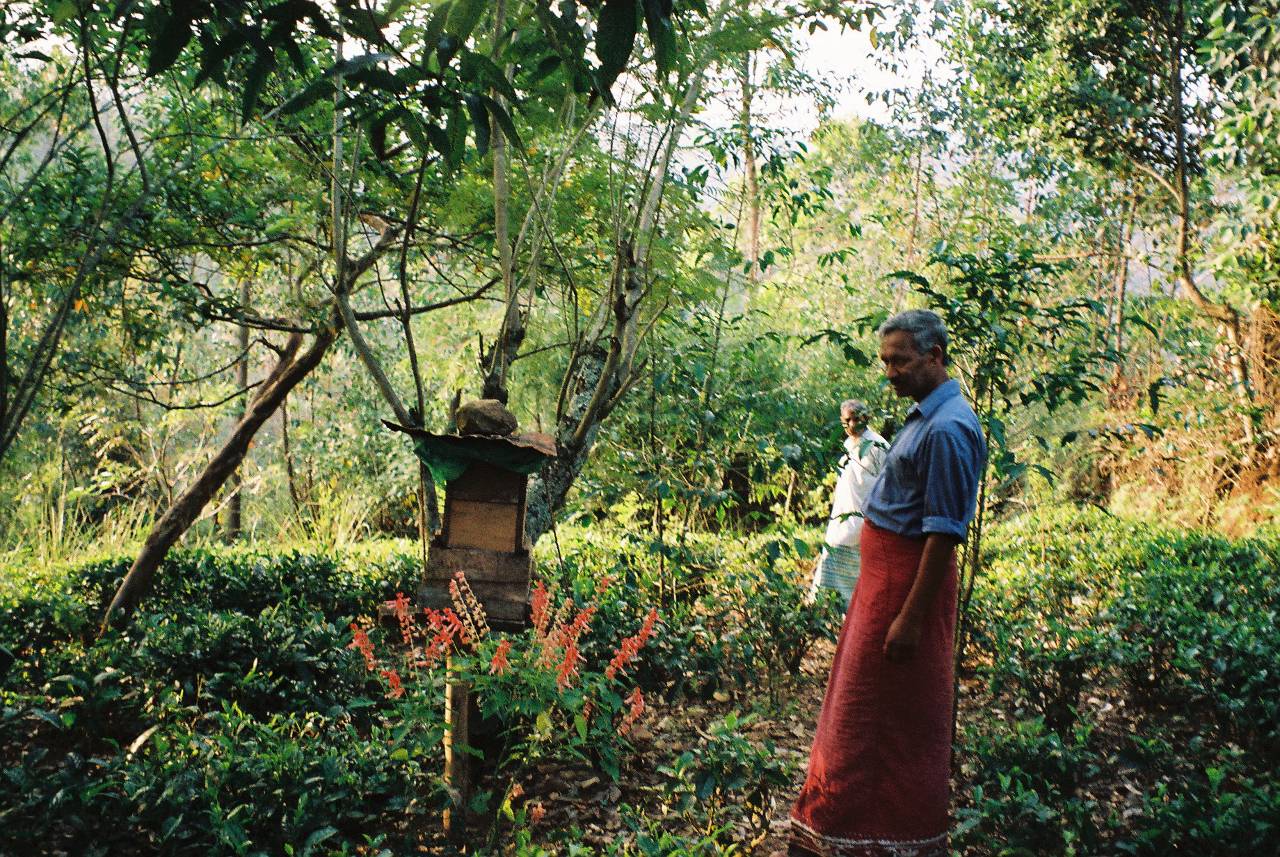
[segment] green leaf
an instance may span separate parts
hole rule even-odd
[[[460,69],[463,77],[472,83],[486,83],[501,94],[511,102],[515,103],[519,101],[519,97],[504,73],[486,56],[472,51],[466,51],[462,54]]]
[[[574,716],[574,724],[577,732],[580,739],[584,741],[587,739],[587,728],[588,726],[586,718],[580,713]]]
[[[65,23],[75,17],[78,12],[77,4],[71,0],[60,0],[51,8],[50,15],[54,23],[60,25]]]
[[[465,95],[464,101],[470,118],[478,152],[481,157],[488,153],[490,141],[490,130],[489,119],[482,96],[472,93]]]
[[[1160,389],[1166,384],[1166,379],[1162,376],[1150,384],[1148,388],[1148,393],[1152,414],[1158,414],[1160,403]]]
[[[895,279],[901,279],[922,288],[929,288],[929,281],[916,272],[907,270],[900,270],[889,273],[885,278],[890,280]],[[939,242],[940,246],[943,243]]]
[[[626,67],[632,53],[637,32],[637,17],[636,0],[605,0],[598,22],[595,47],[601,64],[598,74],[602,95],[607,93],[616,79]]]
[[[241,123],[247,123],[255,110],[262,88],[265,84],[267,78],[275,66],[274,54],[268,47],[257,58],[247,73],[241,103]]]
[[[389,59],[391,54],[383,52],[373,52],[343,60],[335,64],[327,74],[340,74],[344,75],[377,66]]]
[[[300,857],[307,857],[312,853],[312,849],[331,838],[339,832],[335,827],[329,826],[324,826],[312,832],[305,841],[302,849]]]
[[[466,146],[466,134],[467,124],[465,112],[461,107],[455,104],[451,106],[448,113],[449,117],[447,128],[450,144],[449,148],[452,158],[451,163],[454,169],[460,168],[464,158]]]
[[[988,425],[991,437],[999,449],[1005,449],[1007,446],[1007,439],[1003,422],[995,416],[991,416],[988,421]]]
[[[544,79],[562,65],[562,60],[560,56],[556,54],[551,54],[540,61],[532,75],[531,80],[535,83]]]
[[[337,91],[332,81],[327,76],[315,80],[284,103],[280,109],[280,114],[287,115],[296,113],[306,108],[320,99],[332,96]]]
[[[450,10],[445,30],[456,37],[460,42],[464,42],[470,36],[480,20],[488,4],[487,0],[455,0]]]
[[[451,170],[456,168],[454,153],[449,135],[438,125],[433,123],[426,126],[426,134],[433,148],[440,153],[446,164]]]
[[[510,144],[519,150],[523,151],[523,145],[512,120],[506,110],[496,100],[481,94],[479,97],[497,124],[499,128]]]
[[[32,715],[60,729],[65,728],[65,725],[59,717],[45,709],[32,709]]]
[[[644,16],[649,37],[654,49],[654,57],[658,72],[664,77],[669,74],[674,65],[676,46],[673,26],[670,17],[670,5],[658,0],[643,0]]]
[[[436,45],[444,31],[451,8],[448,4],[441,4],[432,14],[428,21],[422,36],[422,44],[430,46]]]
[[[250,29],[238,26],[219,40],[214,42],[212,28],[205,28],[201,33],[200,68],[193,82],[193,87],[198,87],[207,80],[212,79],[225,86],[226,84],[224,69],[227,59],[242,48],[248,40]]]
[[[387,149],[386,142],[388,126],[395,111],[388,111],[371,122],[369,128],[370,145],[378,161],[385,161],[387,157]]]
[[[150,19],[146,26],[152,35],[150,53],[148,58],[147,75],[152,76],[160,74],[172,67],[193,35],[190,18],[180,12],[171,14],[161,20],[166,11],[163,6],[155,6]]]

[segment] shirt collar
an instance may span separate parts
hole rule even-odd
[[[961,394],[961,389],[959,383],[956,379],[950,379],[934,389],[922,400],[911,407],[908,411],[907,417],[917,414],[923,418],[928,419],[947,401]]]

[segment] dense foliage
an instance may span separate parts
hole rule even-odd
[[[384,545],[338,558],[307,554],[272,558],[244,550],[182,553],[170,560],[176,575],[129,631],[95,641],[93,619],[125,563],[104,561],[36,573],[8,569],[3,618],[4,850],[50,853],[362,853],[433,840],[449,797],[441,778],[443,665],[399,673],[401,696],[380,670],[401,663],[397,623],[368,626],[379,669],[371,672],[352,644],[351,622],[411,582],[413,561],[405,546]],[[956,845],[966,853],[1268,853],[1280,843],[1280,700],[1271,677],[1280,651],[1276,568],[1280,547],[1272,539],[1240,541],[1133,526],[1094,511],[1057,510],[1000,525],[991,536],[995,555],[974,599],[974,638],[963,670]],[[567,834],[536,822],[546,810],[549,771],[578,771],[627,786],[641,765],[662,779],[635,809],[617,853],[716,853],[767,825],[795,772],[795,761],[752,733],[754,720],[786,709],[804,650],[835,631],[832,605],[804,606],[794,542],[756,536],[732,547],[702,539],[665,558],[622,532],[591,529],[563,533],[563,559],[543,555],[548,632],[570,627],[588,606],[573,674],[564,680],[561,648],[548,660],[537,628],[511,638],[484,637],[451,667],[471,679],[494,729],[485,784],[474,800],[479,837],[494,843],[548,843]],[[630,735],[635,689],[656,717],[701,702],[720,712],[685,746],[653,747]],[[656,608],[652,634],[624,659],[617,654]]]

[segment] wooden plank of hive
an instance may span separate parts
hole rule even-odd
[[[443,536],[449,548],[478,548],[492,551],[515,552],[522,548],[523,530],[519,520],[519,507],[511,505],[471,500],[451,499],[448,506]]]

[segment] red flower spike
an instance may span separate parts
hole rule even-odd
[[[577,671],[580,655],[575,641],[570,641],[565,650],[564,658],[557,670],[557,685],[562,691],[570,686]]]
[[[352,623],[353,642],[347,647],[357,649],[363,657],[368,670],[373,672],[377,667],[377,662],[374,652],[373,644],[368,637],[367,632],[356,623]]]
[[[402,592],[397,592],[396,598],[391,602],[394,614],[399,622],[404,645],[412,650],[416,628],[410,601]]]
[[[618,734],[624,736],[628,734],[636,721],[644,711],[645,707],[642,693],[639,687],[636,687],[626,700],[629,706],[629,710],[618,727]]]
[[[625,665],[636,656],[649,638],[653,636],[653,628],[657,618],[657,610],[652,608],[638,633],[634,636],[626,638],[621,642],[605,671],[606,677],[612,680]]]
[[[381,670],[381,675],[387,680],[389,688],[387,695],[390,698],[397,699],[403,696],[405,692],[398,674],[395,670],[391,669]]]
[[[510,667],[509,661],[507,657],[511,649],[511,644],[509,640],[503,639],[499,643],[491,660],[490,667],[491,674],[504,675]]]
[[[548,609],[550,597],[542,582],[538,581],[535,585],[531,600],[531,611],[533,624],[536,630],[538,638],[542,639],[546,636],[548,619]]]

